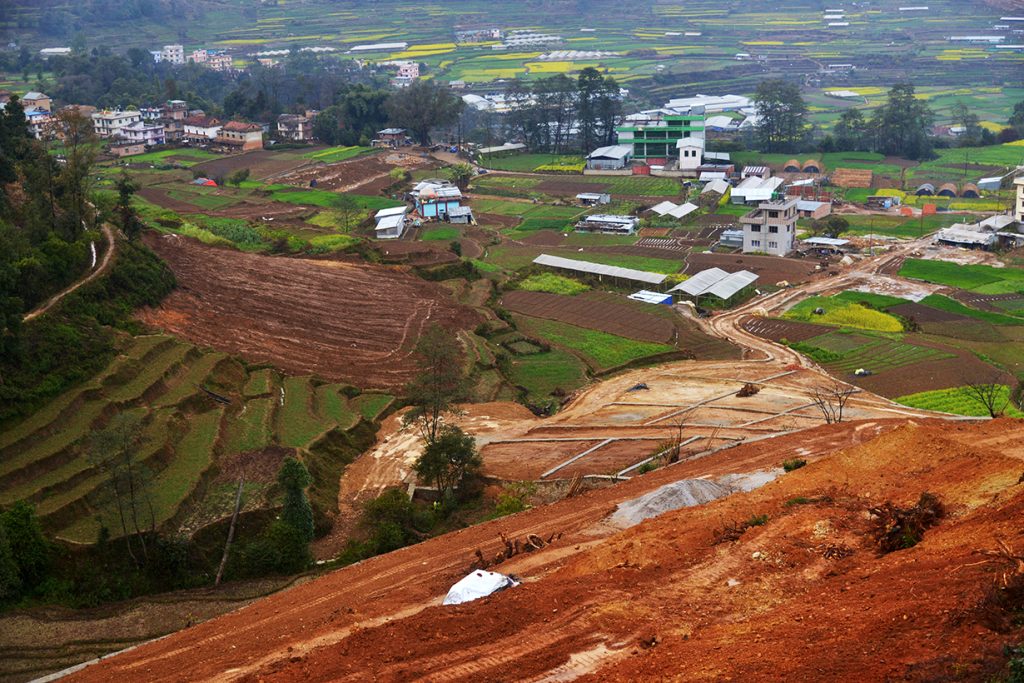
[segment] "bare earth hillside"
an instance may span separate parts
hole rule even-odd
[[[84,669],[73,680],[197,681],[447,680],[986,680],[1004,668],[1003,646],[1024,639],[1020,618],[1023,579],[1020,565],[988,554],[1001,542],[1016,556],[1024,550],[1024,423],[1006,420],[974,424],[899,419],[827,426],[737,447],[668,467],[615,486],[448,535],[356,565]],[[804,444],[825,436],[844,443],[758,489],[665,514],[623,531],[607,521],[616,505],[678,479],[770,470]],[[440,606],[446,589],[470,569],[477,548],[488,558],[500,550],[499,531],[515,539],[532,533],[556,539],[540,551],[515,556],[496,569],[522,577],[524,585],[463,606]],[[925,491],[935,495],[946,512],[915,547],[882,553],[871,509],[890,501],[901,508],[914,505]],[[764,524],[741,528],[756,515],[767,515]],[[993,588],[1001,571],[1010,589]]]

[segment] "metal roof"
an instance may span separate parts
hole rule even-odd
[[[714,267],[700,272],[683,282],[669,290],[670,292],[681,291],[692,296],[696,296],[703,293],[716,283],[726,278],[729,274],[725,271],[716,267]]]
[[[670,201],[663,201],[649,209],[662,217],[678,207],[677,205]]]
[[[815,246],[823,246],[840,247],[849,244],[849,240],[824,237],[813,237],[802,240],[804,244]]]
[[[403,224],[404,220],[404,215],[392,215],[384,217],[378,221],[375,230],[380,231],[397,228]]]
[[[826,202],[809,200],[798,200],[797,205],[797,211],[808,211],[812,212],[818,209],[818,208],[827,204]]]
[[[542,254],[533,260],[534,264],[592,274],[603,275],[636,281],[654,285],[661,284],[665,279],[667,275],[618,267],[578,260],[559,257],[546,254]]]
[[[600,158],[623,159],[631,155],[633,151],[632,145],[614,145],[599,148],[593,151],[587,158],[590,159]]]
[[[576,195],[576,199],[585,200],[599,200],[604,197],[609,196],[605,193],[600,193],[585,192]]]
[[[725,180],[727,174],[724,172],[704,171],[700,173],[699,181],[703,182],[712,181],[716,182]]]
[[[672,295],[665,293],[655,292],[647,290],[641,290],[628,296],[629,299],[646,303],[655,304],[660,304],[671,303],[672,299]]]
[[[681,291],[692,296],[710,294],[726,300],[757,280],[758,276],[751,272],[743,270],[730,274],[719,268],[710,268],[699,273],[673,288],[669,291]]]
[[[465,206],[450,208],[447,213],[448,213],[449,217],[466,216],[472,216],[472,211],[471,207]]]
[[[675,218],[681,219],[700,208],[696,205],[688,202],[670,211],[669,214]]]
[[[995,239],[994,234],[952,227],[938,232],[936,239],[940,241],[958,244],[968,244],[989,245],[993,243]]]
[[[722,179],[715,179],[711,181],[702,189],[701,194],[709,192],[715,192],[721,195],[724,195],[728,191],[730,186],[726,180]]]
[[[399,207],[387,208],[379,211],[374,215],[375,220],[380,221],[382,218],[397,215],[404,215],[408,210],[408,206],[401,206]]]
[[[758,276],[751,272],[743,270],[733,273],[726,278],[716,283],[704,293],[723,299],[728,299],[757,280]]]

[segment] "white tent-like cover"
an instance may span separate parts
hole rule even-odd
[[[519,582],[507,576],[497,573],[480,570],[475,570],[452,586],[441,604],[448,605],[460,604],[482,598],[504,589],[518,586]]]
[[[757,280],[758,276],[751,272],[743,270],[731,274],[719,268],[715,267],[700,272],[668,291],[671,292],[680,291],[688,295],[695,297],[706,294],[710,294],[726,300]]]

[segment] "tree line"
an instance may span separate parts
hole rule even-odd
[[[612,76],[603,76],[596,68],[589,67],[582,70],[575,80],[561,73],[529,83],[517,79],[506,89],[505,98],[511,110],[507,116],[506,126],[512,137],[523,141],[532,150],[558,153],[581,152],[588,153],[597,147],[612,144],[615,139],[615,128],[622,114],[622,103],[619,85]]]
[[[931,132],[936,116],[925,100],[917,97],[914,85],[908,82],[896,83],[888,91],[885,103],[873,110],[869,116],[857,108],[848,108],[842,112],[831,133],[818,140],[814,140],[814,131],[808,121],[808,108],[796,84],[780,79],[771,79],[760,82],[754,98],[759,119],[756,129],[756,141],[760,150],[766,152],[799,152],[814,148],[824,151],[868,151],[917,160],[931,158],[938,143]],[[1012,141],[1024,136],[1024,102],[1018,102],[1004,129],[998,135],[981,126],[979,118],[965,103],[959,102],[952,108],[953,123],[961,128],[956,142],[960,146],[980,146]]]

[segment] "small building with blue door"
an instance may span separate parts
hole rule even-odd
[[[452,210],[460,208],[463,197],[460,189],[448,181],[436,180],[426,180],[417,184],[410,192],[410,197],[414,203],[416,212],[425,219],[447,220]]]

